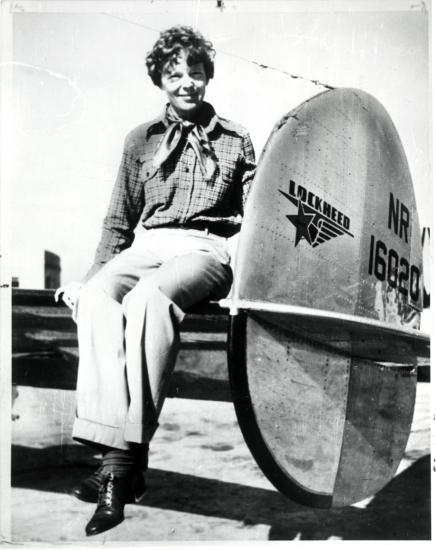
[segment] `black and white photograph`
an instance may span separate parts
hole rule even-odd
[[[0,107],[0,542],[24,545],[86,545],[219,544],[279,541],[432,541],[432,426],[436,414],[430,385],[432,181],[431,1],[395,0],[7,0],[1,2]]]

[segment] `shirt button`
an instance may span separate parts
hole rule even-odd
[[[186,166],[184,170],[187,174],[190,170],[188,169],[190,168]]]

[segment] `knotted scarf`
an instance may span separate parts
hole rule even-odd
[[[211,180],[217,167],[216,158],[214,154],[206,132],[202,125],[186,120],[181,119],[170,107],[167,110],[166,117],[169,124],[167,129],[157,149],[153,159],[153,166],[158,169],[173,153],[179,144],[181,140],[185,137],[192,147],[197,158],[203,176],[207,182]]]

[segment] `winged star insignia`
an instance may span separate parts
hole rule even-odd
[[[333,238],[346,234],[353,236],[349,231],[326,215],[315,208],[303,202],[300,196],[294,196],[279,189],[279,192],[295,205],[298,209],[297,213],[285,216],[296,227],[295,244],[296,247],[303,238],[314,248],[323,243]],[[323,202],[317,197],[320,205]]]

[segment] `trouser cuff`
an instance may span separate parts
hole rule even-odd
[[[125,440],[134,443],[146,443],[150,442],[159,425],[159,422],[152,425],[137,424],[127,421],[124,430],[124,436]]]
[[[109,426],[97,423],[84,419],[76,418],[73,427],[72,439],[84,440],[115,448],[126,450],[130,449],[129,442],[125,440],[123,430],[122,428]]]
[[[157,422],[155,425],[148,426],[140,424],[127,423],[124,428],[109,426],[76,417],[73,427],[72,438],[82,442],[83,440],[114,448],[125,450],[131,450],[131,443],[140,443],[144,444],[150,442],[159,425]]]

